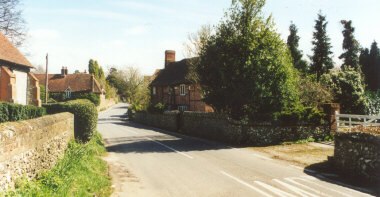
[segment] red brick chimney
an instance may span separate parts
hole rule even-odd
[[[169,63],[174,62],[175,62],[175,53],[177,53],[173,50],[166,50],[165,53],[165,69]]]

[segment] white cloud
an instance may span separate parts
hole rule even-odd
[[[57,39],[61,36],[60,35],[59,31],[52,29],[37,29],[29,31],[29,36],[34,39]]]
[[[145,25],[138,25],[140,26],[135,26],[130,28],[126,28],[124,31],[125,34],[129,36],[140,35],[147,33],[150,29],[150,27]]]

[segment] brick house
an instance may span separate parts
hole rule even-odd
[[[151,94],[151,102],[154,104],[161,103],[167,105],[169,110],[191,111],[206,112],[213,112],[213,109],[202,101],[202,95],[200,87],[200,84],[191,82],[187,77],[189,73],[190,59],[184,59],[180,61],[175,62],[175,51],[166,50],[165,53],[165,65],[164,69],[157,70],[153,76],[150,84]]]
[[[39,81],[30,70],[34,68],[31,63],[27,60],[13,44],[0,32],[0,74],[0,101],[13,103],[26,105],[30,105],[41,106],[40,94]]]
[[[62,67],[61,74],[48,74],[48,87],[49,93],[59,93],[64,94],[65,99],[71,99],[72,94],[83,93],[94,93],[100,96],[100,98],[104,97],[104,91],[99,83],[95,78],[93,74],[82,73],[74,74],[68,74],[68,70],[67,67]],[[42,82],[42,84],[45,84],[46,76],[45,74],[35,74],[36,78]]]

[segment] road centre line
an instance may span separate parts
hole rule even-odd
[[[294,195],[281,190],[277,188],[272,186],[259,181],[253,181],[257,184],[267,189],[268,190],[272,191],[271,192],[275,193],[280,196],[285,197],[298,197]]]
[[[292,191],[302,196],[319,197],[319,196],[312,194],[306,191],[289,184],[281,181],[277,179],[274,179],[272,180],[278,183]]]
[[[274,160],[268,157],[257,154],[252,154],[253,156],[261,158],[267,160]]]
[[[273,196],[253,186],[244,181],[241,180],[223,171],[221,171],[219,172],[226,176],[232,179],[245,186],[260,193],[260,194],[264,194],[262,195],[269,197],[273,197]]]
[[[147,139],[158,144],[167,148],[175,152],[184,156],[188,158],[193,159],[193,157],[187,154],[177,150],[166,145],[150,138],[148,137],[145,138]]]

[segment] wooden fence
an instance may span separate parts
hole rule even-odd
[[[362,125],[364,128],[371,127],[379,127],[380,125],[380,115],[376,116],[361,115],[345,114],[340,114],[337,112],[335,112],[335,117],[336,121],[337,131],[347,131],[351,132],[352,128],[356,126]]]

